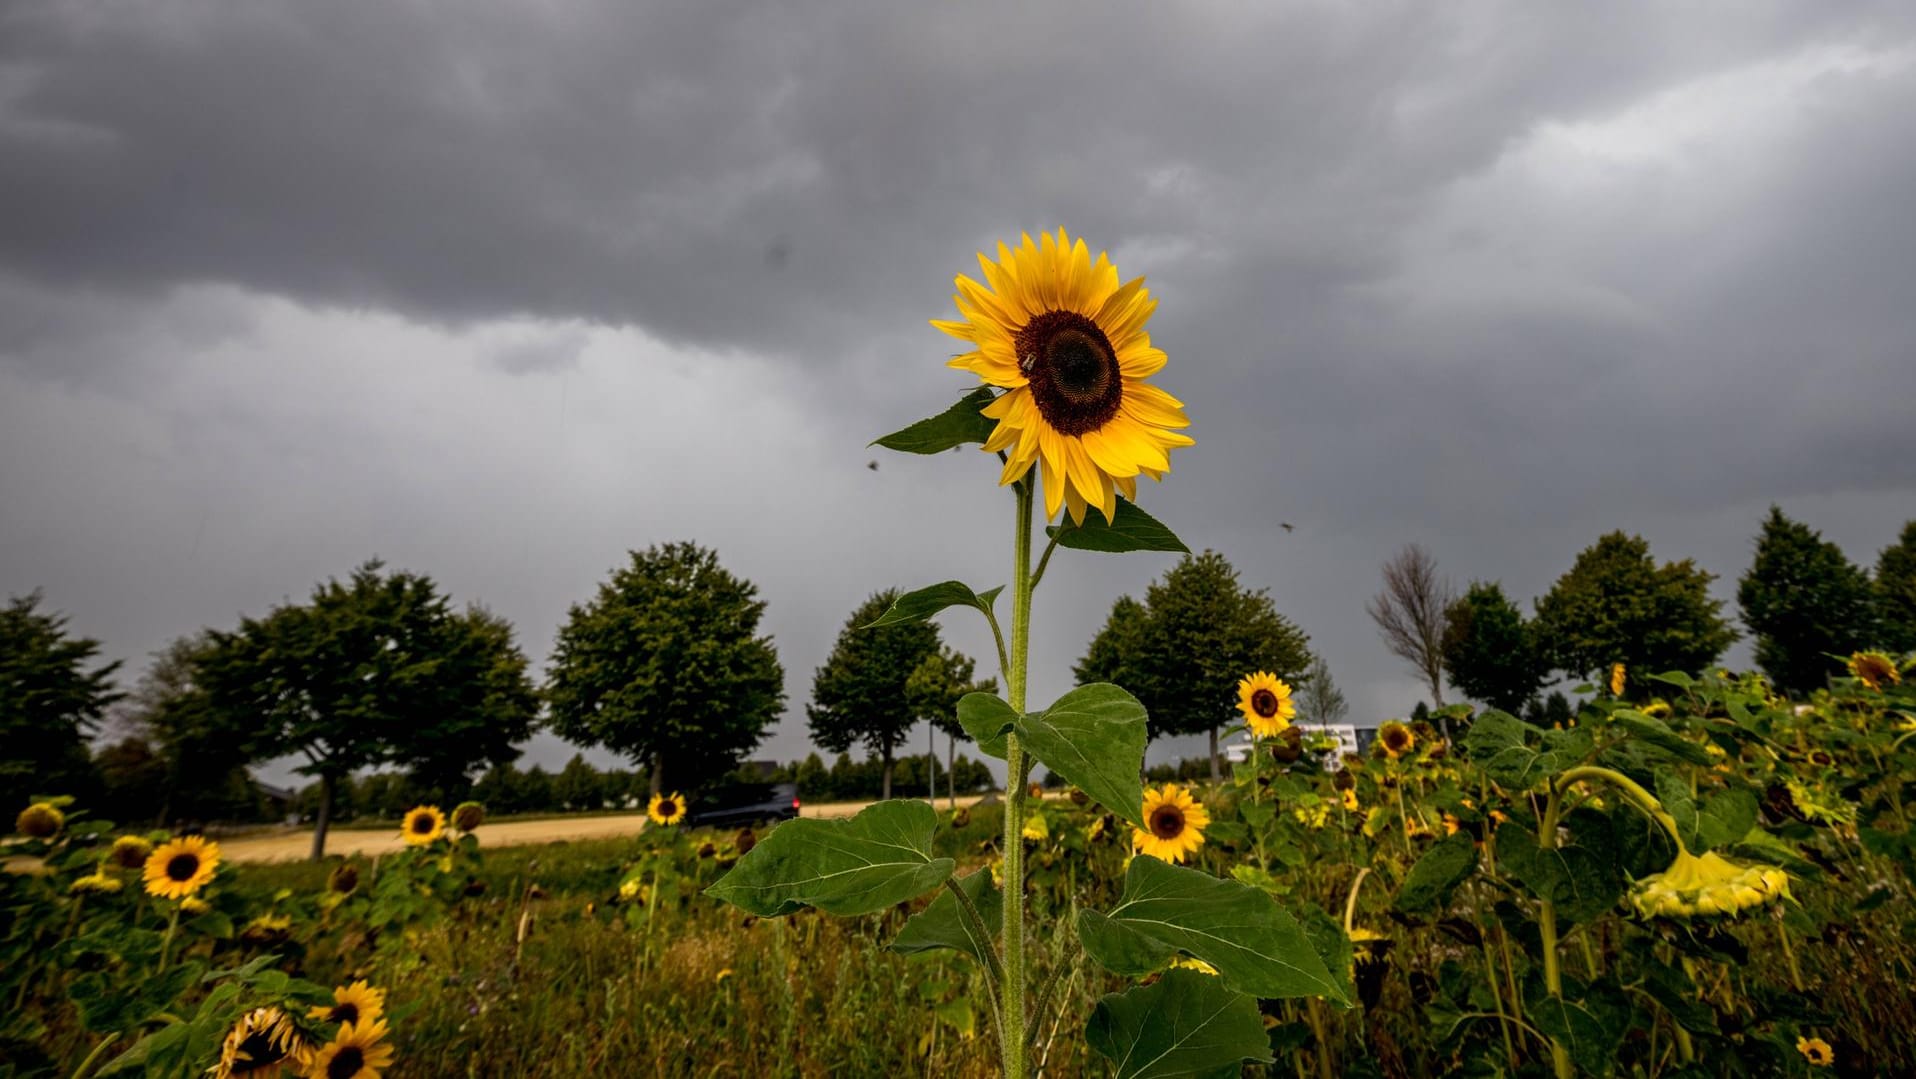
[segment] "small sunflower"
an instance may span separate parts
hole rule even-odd
[[[48,802],[36,802],[23,809],[16,817],[15,832],[37,839],[49,839],[56,835],[64,825],[65,817],[59,808]]]
[[[1346,811],[1355,812],[1360,809],[1360,803],[1354,789],[1344,789],[1341,793],[1343,807]]]
[[[284,942],[290,938],[293,920],[288,915],[267,913],[255,917],[241,930],[240,939],[245,943],[257,946],[273,946]]]
[[[384,1014],[385,991],[371,987],[367,980],[359,980],[344,986],[337,986],[333,992],[334,1002],[331,1006],[320,1005],[311,1007],[308,1018],[331,1023],[364,1026],[382,1018]]]
[[[1808,1038],[1800,1036],[1796,1042],[1796,1049],[1812,1067],[1827,1067],[1833,1064],[1834,1058],[1832,1047],[1821,1038]]]
[[[1609,678],[1609,687],[1613,696],[1621,697],[1626,685],[1626,666],[1619,662],[1612,665]]]
[[[1088,506],[1097,506],[1109,520],[1115,514],[1117,494],[1134,501],[1139,473],[1160,479],[1170,470],[1169,450],[1194,444],[1177,430],[1189,426],[1181,402],[1144,380],[1164,366],[1166,355],[1153,346],[1143,326],[1157,306],[1140,277],[1123,285],[1105,253],[1092,262],[1087,245],[1059,230],[1034,243],[1027,233],[1015,250],[1000,242],[997,262],[978,256],[985,284],[964,276],[956,277],[958,321],[933,320],[932,326],[976,348],[949,361],[1004,391],[980,411],[998,423],[982,449],[1006,455],[1000,484],[1018,482],[1035,467],[1041,468],[1047,520],[1066,508],[1080,524]]]
[[[1885,683],[1893,685],[1900,684],[1901,675],[1893,659],[1884,653],[1877,651],[1860,651],[1852,654],[1847,663],[1849,672],[1871,690],[1880,692]]]
[[[153,843],[142,836],[124,835],[116,838],[110,850],[110,859],[122,868],[137,868],[142,866],[153,851]]]
[[[359,881],[359,873],[357,868],[352,862],[342,862],[331,871],[328,878],[328,890],[343,897],[356,891]]]
[[[402,832],[405,842],[412,846],[421,846],[430,844],[443,836],[447,822],[445,815],[437,806],[421,805],[409,810],[403,821]]]
[[[279,1075],[286,1067],[303,1068],[313,1049],[290,1019],[279,1007],[257,1007],[243,1014],[226,1035],[218,1063],[210,1070],[215,1079],[242,1076],[258,1077]]]
[[[143,876],[147,893],[160,898],[182,900],[190,898],[214,878],[220,859],[219,845],[195,834],[177,838],[157,847],[144,863]]]
[[[647,813],[653,823],[663,826],[675,825],[684,819],[686,812],[685,802],[678,792],[668,795],[654,794],[648,804]]]
[[[1255,737],[1274,737],[1289,729],[1296,710],[1292,697],[1292,687],[1269,672],[1260,671],[1242,678],[1238,684],[1238,707]]]
[[[386,1022],[382,1019],[358,1024],[343,1024],[332,1041],[318,1048],[311,1058],[305,1073],[309,1079],[378,1079],[381,1069],[390,1068],[395,1050],[384,1041],[389,1031]]]
[[[1416,738],[1410,727],[1400,721],[1392,720],[1384,723],[1379,730],[1377,736],[1378,743],[1387,757],[1394,759],[1400,758],[1414,747]]]
[[[454,827],[461,832],[471,832],[485,822],[486,813],[484,805],[476,801],[465,801],[456,806],[453,811],[451,820]]]
[[[71,894],[115,894],[122,890],[123,882],[116,877],[110,876],[102,871],[97,872],[77,878],[71,883],[69,890]]]
[[[1146,789],[1142,811],[1149,830],[1133,828],[1133,849],[1168,862],[1181,863],[1204,844],[1203,830],[1210,824],[1209,812],[1183,788],[1172,782],[1156,790]]]

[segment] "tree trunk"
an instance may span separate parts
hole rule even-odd
[[[882,791],[881,798],[888,801],[891,797],[891,792],[893,773],[893,749],[888,743],[883,749]]]
[[[947,774],[948,808],[955,811],[956,807],[955,796],[955,736],[948,734],[948,763]]]
[[[650,794],[656,796],[662,794],[662,754],[655,754],[652,760],[649,779]]]
[[[936,788],[935,727],[928,723],[927,759],[928,781],[928,804],[935,808]]]
[[[321,792],[310,859],[315,862],[322,861],[324,854],[334,797],[334,778],[329,774],[322,774],[320,780]]]
[[[1213,783],[1221,783],[1220,763],[1218,745],[1218,728],[1213,727],[1209,730],[1210,750],[1210,767],[1211,779]]]

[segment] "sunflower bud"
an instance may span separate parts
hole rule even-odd
[[[51,839],[64,827],[64,815],[60,809],[48,802],[36,802],[23,809],[16,818],[15,827],[16,832],[37,839]]]
[[[739,856],[747,854],[755,847],[757,840],[753,831],[749,827],[740,829],[734,838],[734,846]]]
[[[471,832],[484,823],[486,816],[485,806],[477,801],[467,801],[459,804],[454,810],[452,816],[453,827],[462,832]]]
[[[152,852],[153,846],[149,840],[139,836],[125,835],[116,838],[110,852],[110,859],[121,868],[141,868]]]

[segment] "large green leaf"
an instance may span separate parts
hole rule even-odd
[[[1631,709],[1618,709],[1610,714],[1610,723],[1628,732],[1635,741],[1647,744],[1693,764],[1707,764],[1710,756],[1701,745],[1684,738],[1659,719]]]
[[[1475,840],[1469,833],[1461,830],[1435,845],[1421,856],[1399,890],[1395,902],[1396,909],[1415,914],[1427,913],[1443,908],[1456,888],[1472,874],[1478,862]]]
[[[1587,728],[1576,727],[1560,730],[1543,731],[1504,712],[1492,709],[1474,721],[1464,740],[1464,751],[1491,779],[1503,786],[1518,791],[1529,790],[1551,775],[1581,760],[1590,751],[1592,740]],[[1539,744],[1533,747],[1533,737]]]
[[[1626,885],[1615,850],[1569,843],[1546,850],[1540,847],[1535,834],[1512,820],[1501,825],[1496,832],[1496,855],[1503,868],[1538,898],[1554,902],[1561,917],[1570,922],[1590,921],[1612,908],[1621,897]]]
[[[1152,1077],[1238,1076],[1245,1061],[1270,1063],[1273,1059],[1256,1001],[1226,987],[1215,977],[1187,969],[1172,969],[1154,984],[1102,997],[1086,1027],[1086,1042],[1114,1063],[1116,1079],[1146,1079]]]
[[[1024,746],[1036,759],[1118,816],[1138,827],[1144,827],[1142,773],[1147,736],[1145,707],[1127,691],[1107,683],[1096,683],[1071,690],[1042,713],[1023,716],[1015,725]]]
[[[872,444],[899,451],[920,454],[935,454],[964,444],[985,442],[996,426],[996,422],[979,411],[993,400],[994,395],[988,387],[980,387],[969,392],[955,404],[940,414],[917,422],[901,430],[875,440]]]
[[[941,949],[952,949],[971,955],[983,967],[989,968],[988,954],[993,950],[993,942],[1002,922],[1002,893],[993,886],[990,870],[982,868],[955,882],[978,910],[987,935],[981,940],[948,887],[924,910],[912,916],[891,943],[891,949],[901,953],[912,954]]]
[[[978,594],[961,582],[953,580],[933,585],[899,596],[888,610],[876,620],[861,628],[870,629],[899,624],[925,622],[947,608],[954,606],[969,606],[979,610],[989,616],[992,612],[992,603],[1002,590],[1002,585]]]
[[[1046,531],[1061,547],[1108,553],[1151,551],[1189,553],[1188,547],[1166,526],[1131,502],[1119,497],[1112,520],[1107,521],[1101,512],[1087,512],[1082,524],[1072,524],[1068,518],[1061,524],[1048,527]]]
[[[781,916],[809,906],[843,917],[880,911],[934,889],[953,873],[953,859],[930,856],[938,819],[934,809],[922,801],[892,800],[873,804],[849,819],[794,819],[773,829],[706,893],[759,916]]]
[[[1002,760],[1006,758],[1008,746],[1005,735],[1015,727],[1019,716],[1007,702],[993,694],[972,691],[961,698],[957,706],[956,712],[959,723],[983,753]]]
[[[1118,974],[1141,975],[1159,968],[1172,951],[1181,951],[1211,964],[1231,987],[1267,999],[1321,996],[1346,1006],[1350,997],[1343,980],[1333,977],[1297,921],[1267,893],[1232,880],[1223,880],[1142,854],[1133,858],[1119,904],[1106,914],[1086,910],[1079,913],[1079,935],[1089,955]]]

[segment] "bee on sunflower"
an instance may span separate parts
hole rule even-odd
[[[653,794],[647,808],[647,815],[654,824],[662,826],[678,825],[686,816],[686,806],[684,800],[678,792],[669,795]]]
[[[1182,863],[1204,844],[1204,830],[1210,823],[1208,811],[1190,795],[1189,791],[1175,783],[1169,783],[1156,790],[1146,788],[1142,812],[1149,829],[1133,829],[1133,849],[1168,862]]]
[[[184,901],[192,898],[214,878],[220,861],[219,845],[195,834],[174,839],[157,847],[145,861],[143,870],[144,886],[147,893],[159,898]]]
[[[268,1006],[253,1009],[244,1013],[229,1030],[223,1042],[219,1060],[211,1070],[213,1078],[278,1076],[287,1068],[302,1069],[307,1065],[313,1046],[281,1008]]]
[[[1292,687],[1271,673],[1261,671],[1245,676],[1238,684],[1238,707],[1254,737],[1275,737],[1290,729],[1296,710],[1292,697]]]
[[[379,1079],[382,1069],[389,1069],[396,1052],[385,1040],[389,1032],[385,1019],[342,1024],[333,1040],[318,1048],[307,1065],[306,1074],[311,1079]]]
[[[446,831],[447,821],[445,814],[435,805],[421,805],[413,808],[405,815],[402,826],[402,834],[405,842],[410,846],[427,846],[442,837]]]

